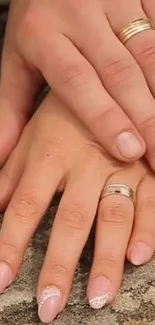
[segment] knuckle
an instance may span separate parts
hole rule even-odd
[[[10,241],[11,242],[7,242],[9,241],[3,238],[0,239],[0,244],[1,250],[5,255],[6,256],[10,256],[14,258],[20,255],[21,255],[20,249],[21,248],[17,246],[19,245],[17,245]]]
[[[148,196],[142,199],[144,200],[141,202],[140,209],[142,211],[146,211],[146,210],[150,211],[155,212],[155,201],[153,197],[152,196]]]
[[[85,149],[86,165],[88,169],[89,167],[93,171],[99,168],[100,168],[101,171],[103,168],[103,163],[105,163],[104,160],[103,155],[105,155],[104,157],[106,156],[106,152],[102,146],[94,142],[87,142],[85,147],[86,151]]]
[[[83,19],[83,15],[87,12],[87,7],[83,1],[79,0],[76,1],[72,0],[68,0],[67,3],[67,8],[69,13],[69,17],[74,17],[74,20],[78,19],[78,21],[80,16],[82,20]],[[66,2],[65,5],[66,7]]]
[[[63,265],[59,263],[55,263],[51,264],[48,268],[53,273],[51,274],[56,274],[58,276],[62,277],[66,277],[68,275],[68,271],[67,268]]]
[[[98,126],[101,125],[101,120],[102,122],[103,129],[106,135],[105,129],[107,132],[109,127],[111,121],[115,120],[114,116],[118,116],[119,108],[115,102],[111,103],[110,101],[105,103],[101,107],[100,105],[99,110],[101,112],[97,113],[96,110],[93,110],[93,114],[90,110],[88,117],[87,118],[90,124],[93,128],[94,129],[98,130]]]
[[[76,89],[83,87],[84,85],[88,83],[91,75],[90,69],[88,69],[86,64],[80,63],[73,63],[63,68],[62,73],[62,80],[61,82],[63,87],[68,87],[73,90]]]
[[[9,173],[10,172],[6,169],[7,170],[3,169],[2,172],[2,176],[4,179],[6,184],[7,183],[11,183],[13,180],[13,175]]]
[[[151,117],[144,121],[139,125],[139,128],[144,135],[147,133],[150,137],[151,135],[151,140],[155,135],[155,116],[151,116]]]
[[[123,203],[119,202],[117,202],[113,201],[110,206],[108,202],[108,205],[104,204],[104,212],[105,213],[101,214],[101,220],[102,222],[110,224],[110,226],[114,225],[115,226],[119,226],[117,227],[123,226],[123,227],[127,225],[126,210],[126,208]]]
[[[152,65],[151,66],[155,64],[155,42],[153,41],[154,42],[150,41],[152,42],[143,42],[143,44],[142,44],[138,54],[140,58],[142,61],[143,62],[148,65]]]
[[[63,213],[62,213],[60,218],[62,223],[68,228],[75,231],[80,230],[80,231],[85,229],[86,225],[86,216],[84,212],[81,207],[82,206],[82,202],[80,206],[80,204],[70,204],[70,206],[64,208]]]
[[[38,28],[38,26],[42,26],[42,16],[40,10],[37,9],[39,8],[32,9],[30,6],[25,13],[23,17],[20,22],[19,34],[17,35],[21,38],[19,39],[23,39],[23,37],[26,39],[33,39],[35,36],[35,41],[36,41],[41,38],[39,37],[40,33],[40,28]]]
[[[127,63],[126,60],[120,59],[117,60],[109,61],[102,67],[102,74],[107,83],[111,85],[112,88],[128,85],[131,80],[133,79],[133,64]]]
[[[113,267],[112,268],[117,266],[117,265],[121,263],[121,257],[119,252],[115,249],[106,249],[103,254],[102,257],[99,258],[96,263],[99,265],[100,265],[101,269],[103,268],[103,270],[105,266],[109,267]]]
[[[58,262],[60,261],[53,259],[52,262],[50,257],[47,262],[46,260],[46,265],[43,269],[43,272],[41,276],[40,283],[43,288],[49,286],[49,283],[51,283],[51,278],[53,283],[57,286],[60,287],[67,281],[70,276],[70,268],[69,268],[71,263],[67,263],[67,266],[65,266],[65,261],[62,261],[62,257],[61,259],[61,263]]]
[[[15,218],[20,220],[20,222],[22,222],[26,224],[32,220],[30,217],[34,217],[33,218],[38,216],[38,204],[35,195],[32,193],[24,193],[20,195],[20,197],[13,201],[12,208],[11,206]]]
[[[88,159],[89,162],[92,157],[93,162],[93,164],[95,159],[96,161],[96,158],[100,160],[101,159],[103,163],[103,158],[102,156],[104,152],[106,152],[104,148],[99,144],[98,143],[89,141],[89,142],[86,143],[87,154],[89,158]]]

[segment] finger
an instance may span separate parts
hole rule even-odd
[[[131,119],[135,124],[146,143],[147,147],[147,158],[152,168],[155,169],[155,160],[154,156],[155,148],[154,142],[155,126],[155,102],[153,97],[150,92],[151,89],[153,95],[155,95],[155,79],[154,74],[155,64],[155,31],[151,30],[147,30],[137,34],[126,42],[125,46],[131,53],[141,67],[146,79],[146,83],[142,74],[139,69],[139,75],[138,73],[138,69],[135,69],[135,71],[131,71],[131,81],[136,81],[132,83],[132,95],[128,101],[127,113]],[[146,18],[147,12],[145,13],[143,9],[139,0],[126,1],[126,2],[119,0],[118,2],[118,6],[110,6],[110,3],[106,2],[107,6],[107,14],[111,25],[115,33],[118,34],[123,27],[137,19]],[[121,92],[124,94],[121,96],[126,96],[126,92]],[[137,80],[135,76],[139,77]]]
[[[69,39],[60,34],[53,35],[51,43],[48,41],[50,24],[45,24],[44,29],[45,30],[39,29],[40,24],[37,25],[37,31],[34,25],[35,18],[39,22],[39,18],[36,12],[29,16],[29,22],[25,23],[30,24],[32,32],[31,43],[32,50],[35,64],[38,66],[43,73],[45,78],[50,85],[87,125],[93,133],[97,135],[98,139],[107,150],[119,159],[127,161],[138,158],[144,153],[145,149],[144,144],[128,117],[124,113],[104,88],[97,74],[93,68],[74,46]],[[42,39],[37,35],[42,35]],[[28,33],[24,36],[28,37]]]
[[[121,283],[127,246],[132,228],[134,215],[134,209],[133,202],[126,197],[121,195],[112,195],[104,198],[100,201],[97,222],[96,238],[94,259],[89,281],[88,290],[88,299],[92,308],[96,309],[100,309],[106,304],[111,302],[115,298]],[[120,171],[108,179],[108,184],[125,184],[131,187],[135,193],[140,172],[134,175],[131,170],[126,170],[126,173]]]
[[[149,1],[142,0],[142,4],[143,8],[146,13],[146,15],[150,18],[153,23],[154,26],[155,20],[155,10],[154,1],[152,0],[147,0]]]
[[[76,267],[82,251],[89,235],[96,212],[101,188],[104,181],[99,173],[95,171],[94,166],[92,166],[88,163],[87,168],[85,167],[79,170],[69,181],[66,188],[58,210],[52,231],[48,249],[40,276],[37,295],[38,296],[39,314],[40,319],[45,323],[51,322],[64,307],[69,295],[74,273]]]
[[[25,161],[27,157],[27,155],[29,143],[28,139],[31,135],[30,128],[27,127],[23,132],[21,137],[18,143],[7,161],[3,167],[0,171],[0,184],[1,188],[0,195],[0,211],[4,211],[9,203],[14,192],[21,177],[24,170]]]
[[[10,13],[4,46],[4,49],[2,59],[1,73],[0,96],[0,130],[1,134],[0,141],[0,165],[2,165],[6,160],[8,156],[14,147],[25,124],[32,113],[32,112],[38,91],[41,85],[41,81],[40,74],[33,69],[25,63],[20,56],[16,51],[15,46],[12,40],[12,27],[15,23],[16,15],[14,15],[15,10],[14,6],[10,12]]]
[[[128,258],[133,264],[138,266],[147,263],[151,258],[154,252],[155,248],[155,203],[154,196],[155,184],[155,180],[154,175],[147,175],[140,184],[137,193],[137,202],[135,216],[135,221],[132,235],[130,240],[127,254]]]
[[[137,45],[138,46],[134,47],[134,44],[130,44],[132,50],[133,47],[133,54],[135,51],[135,56],[137,59],[144,72],[146,78],[148,82],[149,86],[152,91],[154,98],[155,96],[155,79],[154,75],[155,71],[155,32],[153,29],[152,31],[148,31],[147,33],[140,35],[142,36],[137,39]],[[151,0],[146,1],[142,0],[143,9],[147,17],[151,20],[153,26],[154,28],[155,20],[155,15],[154,2]]]
[[[3,212],[6,208],[12,196],[15,189],[22,174],[23,170],[23,164],[22,157],[20,152],[14,151],[11,155],[11,156],[0,172],[0,183],[1,187],[0,196],[0,211]]]
[[[46,211],[62,177],[60,165],[57,161],[54,160],[49,162],[49,158],[45,159],[45,155],[42,161],[36,153],[36,160],[29,160],[29,164],[26,169],[5,214],[4,219],[0,233],[0,293],[2,293],[7,286],[11,283],[19,271],[22,263],[24,254],[26,250],[30,240],[40,221]],[[53,162],[53,168],[50,167]]]

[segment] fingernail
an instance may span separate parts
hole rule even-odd
[[[54,320],[61,310],[62,300],[62,292],[56,287],[49,287],[45,289],[41,295],[38,302],[38,313],[40,320],[44,323],[49,323]]]
[[[133,133],[127,132],[123,132],[117,137],[116,142],[117,140],[117,145],[120,153],[124,158],[128,158],[130,159],[134,158],[139,157],[144,153],[144,149],[142,144],[141,143]]]
[[[12,274],[11,270],[7,264],[2,262],[0,264],[0,293],[1,295],[10,284],[12,280]]]
[[[137,266],[139,266],[148,262],[152,256],[152,252],[151,248],[144,243],[140,242],[136,244],[131,251],[130,255],[130,259],[132,263],[133,264]]]
[[[88,298],[90,306],[94,309],[100,309],[104,307],[108,302],[111,296],[111,283],[107,278],[103,277],[99,277],[94,280],[93,281],[90,285],[88,289]]]

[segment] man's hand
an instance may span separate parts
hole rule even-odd
[[[99,141],[112,155],[121,160],[130,161],[137,159],[145,153],[145,143],[147,146],[147,157],[151,166],[155,169],[155,102],[152,94],[155,94],[155,32],[151,30],[138,34],[127,42],[127,48],[121,44],[116,35],[123,26],[136,19],[146,17],[147,13],[151,16],[151,10],[144,11],[146,7],[144,3],[142,8],[139,0],[116,0],[75,0],[12,0],[3,55],[0,91],[0,120],[1,140],[0,144],[1,158],[1,164],[5,160],[15,144],[21,131],[32,112],[38,92],[45,78],[48,83],[65,102],[69,105],[96,136]]]

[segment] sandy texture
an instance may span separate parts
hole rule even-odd
[[[67,307],[65,311],[54,323],[56,325],[91,325],[149,325],[155,325],[155,258],[146,267],[136,268],[126,264],[126,268],[123,285],[115,302],[111,307],[106,308],[101,311],[92,311],[89,307],[86,300],[85,293],[88,276],[92,258],[92,248],[90,243],[92,243],[92,236],[87,245],[83,254],[77,270],[74,282],[73,291]],[[37,317],[35,295],[35,288],[40,268],[42,263],[48,240],[51,225],[51,221],[55,215],[56,207],[52,207],[40,227],[37,233],[33,239],[28,249],[23,268],[20,276],[15,282],[13,286],[7,290],[5,294],[0,299],[0,325],[7,325],[14,324],[19,325],[35,325],[40,323]]]

